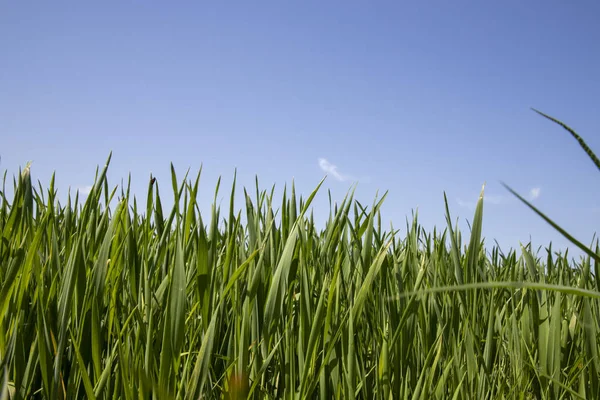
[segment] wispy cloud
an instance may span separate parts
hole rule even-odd
[[[465,201],[460,198],[457,198],[456,200],[458,205],[461,207],[470,208],[474,208],[476,204],[476,202],[470,201]]]
[[[484,203],[487,204],[499,205],[505,203],[509,200],[506,196],[494,195],[484,195]],[[479,196],[475,200],[471,201],[467,201],[460,199],[462,198],[457,198],[457,204],[462,207],[471,208],[475,209]]]
[[[540,197],[541,193],[541,188],[539,187],[535,187],[529,190],[529,198],[531,201],[536,199]]]
[[[80,194],[80,195],[87,196],[91,191],[93,187],[93,185],[90,185],[86,186],[78,187],[77,189]]]
[[[493,204],[498,205],[504,203],[508,200],[506,196],[500,196],[488,195],[484,195],[484,202],[485,202],[489,204]]]
[[[327,174],[332,176],[335,179],[342,182],[347,181],[352,179],[352,177],[343,174],[339,172],[337,166],[331,163],[325,158],[319,158],[318,162],[321,169],[323,171]]]
[[[498,205],[506,202],[506,198],[503,196],[483,196],[483,203],[488,204]],[[459,206],[469,208],[475,208],[479,199],[479,195],[475,200],[471,201],[467,201],[460,198],[455,199]]]
[[[484,203],[487,205],[501,205],[515,202],[515,198],[511,196],[497,195],[490,195],[484,194]],[[462,207],[473,209],[476,207],[477,201],[479,197],[478,196],[472,201],[467,201],[457,198],[457,204]],[[529,190],[528,195],[530,202],[539,198],[541,194],[541,187],[534,187]]]

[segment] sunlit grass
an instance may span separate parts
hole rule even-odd
[[[534,254],[529,246],[503,254],[496,246],[487,254],[481,234],[483,219],[483,190],[475,212],[468,241],[454,228],[446,200],[447,227],[442,231],[424,232],[416,218],[401,231],[382,228],[380,213],[383,197],[365,208],[351,193],[332,209],[324,229],[317,229],[310,206],[321,185],[305,199],[297,197],[293,185],[280,200],[258,186],[245,193],[245,204],[235,206],[233,186],[227,211],[217,207],[217,187],[210,213],[202,214],[196,201],[199,195],[199,177],[179,181],[172,169],[173,209],[163,210],[157,181],[150,179],[143,209],[127,187],[110,188],[106,175],[110,157],[82,206],[77,198],[60,205],[52,178],[46,190],[32,186],[28,165],[16,179],[13,199],[7,199],[4,181],[0,210],[0,398],[38,398],[53,399],[98,398],[149,399],[246,398],[485,399],[600,398],[599,322],[600,310],[599,252],[576,240],[528,202],[520,198],[586,253],[578,262],[547,249],[546,255]]]

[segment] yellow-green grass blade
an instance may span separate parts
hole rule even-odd
[[[484,195],[485,183],[481,190],[479,198],[477,202],[476,208],[472,224],[470,240],[467,250],[467,281],[473,282],[477,274],[476,272],[478,268],[481,246],[481,238],[482,228]]]
[[[325,312],[325,300],[327,296],[327,290],[329,289],[328,280],[326,277],[322,287],[314,317],[311,324],[309,340],[306,352],[307,361],[304,366],[300,379],[300,389],[299,391],[301,396],[308,396],[309,394],[305,392],[310,377],[314,377],[314,362],[316,359],[316,345],[324,322]]]
[[[87,399],[96,399],[92,385],[91,380],[87,372],[85,363],[84,362],[79,349],[79,346],[76,339],[73,335],[73,333],[69,328],[69,333],[75,354],[78,367],[84,387]]]
[[[356,388],[357,390],[355,379],[356,379],[355,374],[356,352],[355,344],[354,327],[354,320],[353,313],[350,313],[348,323],[348,344],[346,365],[347,365],[346,379],[347,389],[346,397],[351,398],[355,396]]]
[[[354,303],[351,310],[352,310],[353,318],[357,319],[361,312],[368,297],[375,279],[386,257],[388,250],[393,242],[390,240],[379,252],[377,256],[371,264],[364,280],[354,299]]]
[[[54,365],[54,376],[53,378],[55,387],[60,387],[62,384],[62,365],[63,359],[62,355],[67,343],[69,324],[72,311],[73,295],[78,277],[77,270],[83,261],[82,239],[81,238],[76,241],[70,258],[66,265],[66,270],[64,278],[61,284],[60,294],[58,306],[58,347]]]
[[[591,302],[589,298],[583,298],[583,329],[585,333],[585,343],[584,348],[590,361],[589,368],[591,398],[597,398],[600,396],[600,382],[597,378],[600,374],[600,361],[598,351],[598,316],[594,317],[592,310]]]
[[[163,338],[161,354],[159,377],[159,382],[162,388],[168,391],[169,395],[173,395],[175,382],[173,379],[179,367],[180,351],[184,336],[186,304],[186,287],[185,270],[183,249],[181,239],[177,238],[175,258],[169,286],[169,295],[164,317]]]
[[[185,398],[192,399],[197,399],[202,392],[208,378],[213,349],[215,338],[215,328],[219,315],[221,304],[220,302],[212,315],[210,323],[204,334],[199,352],[196,358],[195,366],[190,381],[190,388]]]
[[[265,306],[264,323],[263,327],[265,334],[270,333],[274,322],[277,318],[280,312],[282,303],[282,299],[284,287],[287,283],[294,256],[295,249],[298,238],[298,221],[296,221],[292,230],[286,242],[282,253],[274,273],[266,300]],[[323,179],[311,194],[307,200],[299,217],[302,218],[307,210],[323,182]]]

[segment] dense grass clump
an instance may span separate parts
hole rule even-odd
[[[442,231],[424,232],[415,217],[404,234],[382,228],[379,213],[383,198],[366,208],[350,194],[332,209],[324,230],[317,229],[309,207],[319,188],[305,199],[297,197],[293,188],[276,201],[271,191],[244,192],[246,201],[241,212],[234,206],[235,184],[225,216],[214,201],[209,215],[202,215],[197,204],[199,178],[179,182],[173,170],[174,208],[163,210],[157,182],[151,178],[144,210],[123,186],[114,208],[108,207],[119,189],[109,190],[104,167],[82,207],[75,198],[60,206],[53,179],[45,192],[33,187],[27,166],[17,179],[13,201],[0,195],[0,397],[59,399],[88,398],[158,399],[237,398],[491,399],[502,398],[600,398],[599,322],[600,304],[599,252],[590,250],[578,263],[549,249],[541,258],[527,246],[504,254],[497,247],[486,253],[481,236],[483,201],[480,196],[467,243],[453,226],[446,201],[447,227]]]

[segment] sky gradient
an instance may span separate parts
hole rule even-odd
[[[512,186],[585,243],[589,243],[600,224],[600,188],[598,171],[567,132],[530,110],[531,106],[564,121],[584,137],[592,149],[600,153],[600,54],[598,50],[600,7],[600,1],[554,1],[302,2],[105,2],[4,2],[0,8],[0,168],[11,176],[32,160],[32,176],[46,186],[55,170],[60,194],[92,185],[95,168],[114,152],[108,179],[115,186],[131,172],[133,193],[143,199],[150,174],[155,175],[165,196],[170,195],[170,161],[181,178],[188,168],[193,176],[203,166],[199,204],[210,205],[218,176],[222,176],[221,206],[226,207],[233,174],[236,167],[239,186],[253,187],[256,174],[263,189],[295,182],[297,191],[307,196],[327,173],[325,188],[315,200],[315,218],[323,223],[328,213],[327,189],[338,202],[357,180],[356,199],[370,205],[377,193],[389,192],[382,211],[383,220],[404,232],[405,221],[417,207],[424,228],[445,227],[443,193],[448,196],[453,219],[470,220],[482,184],[487,181],[483,232],[489,242],[496,239],[505,248],[519,246],[519,241],[565,248],[568,243],[501,186],[500,180]]]

